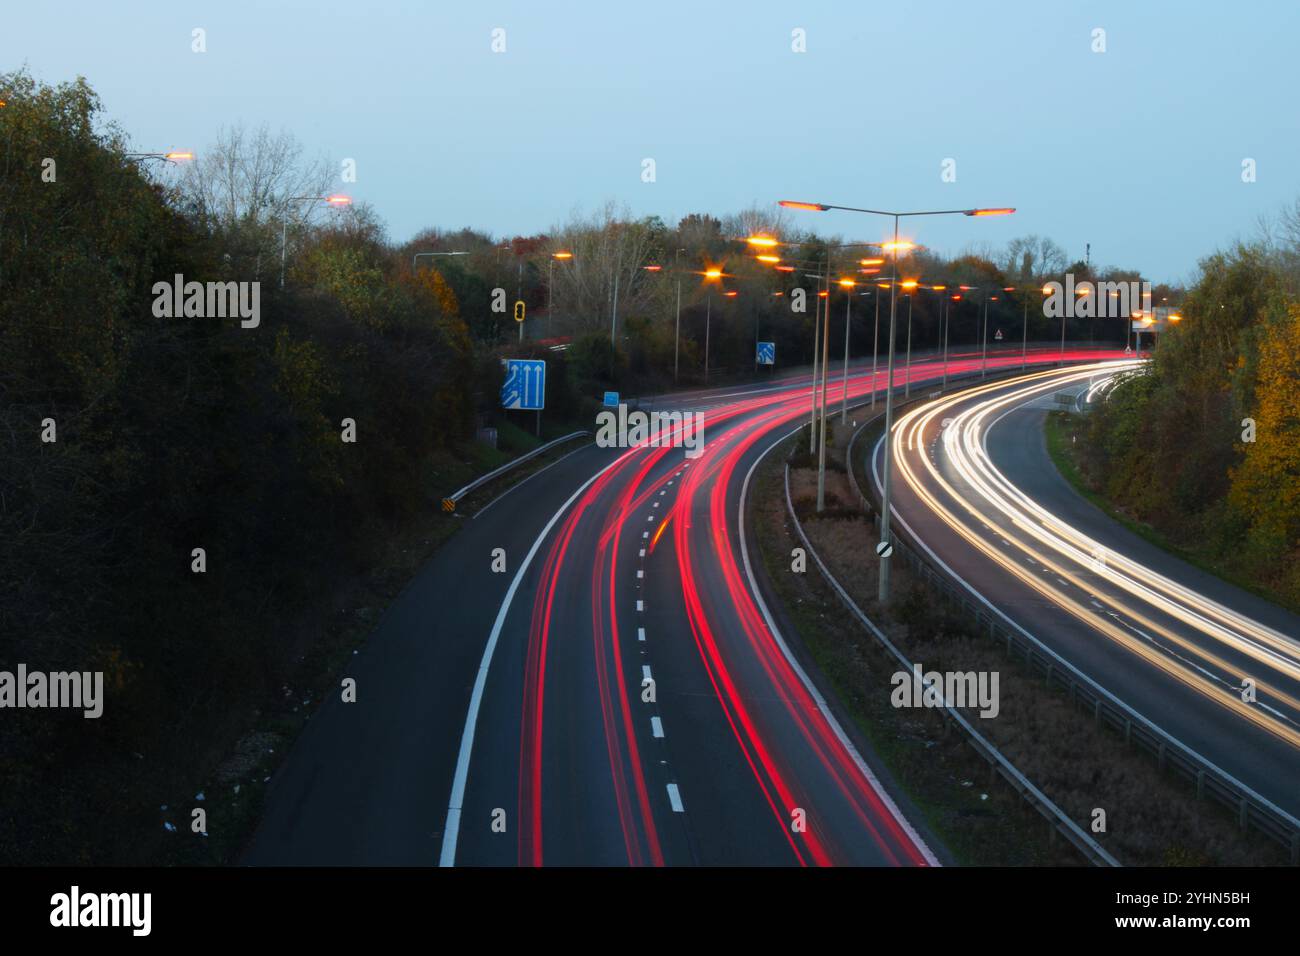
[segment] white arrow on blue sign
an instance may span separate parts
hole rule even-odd
[[[758,342],[756,349],[756,364],[765,365],[774,365],[775,361],[775,342]]]
[[[509,359],[502,362],[506,367],[506,377],[501,389],[501,404],[503,408],[525,410],[543,410],[545,405],[545,370],[546,364],[544,360],[531,360]]]

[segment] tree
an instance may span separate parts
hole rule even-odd
[[[1034,234],[1013,239],[1008,243],[1003,262],[1003,272],[1021,285],[1038,285],[1061,274],[1065,269],[1067,257],[1063,249],[1049,238]]]
[[[1255,422],[1254,441],[1238,446],[1244,454],[1241,464],[1231,471],[1230,501],[1250,519],[1251,533],[1266,550],[1280,554],[1300,553],[1300,306],[1292,305],[1283,318],[1270,324],[1260,348],[1255,389],[1256,406],[1251,415]],[[1300,583],[1300,575],[1293,575],[1293,586]]]
[[[653,220],[629,220],[627,210],[618,213],[611,202],[591,218],[574,217],[566,224],[553,230],[548,251],[572,251],[573,258],[553,271],[556,297],[563,303],[563,311],[576,332],[589,332],[609,328],[614,314],[616,290],[618,315],[626,316],[647,308],[653,294],[650,275],[643,267],[651,263],[657,239]]]
[[[285,225],[295,234],[321,212],[324,204],[303,197],[325,197],[333,177],[325,160],[305,161],[301,144],[287,131],[272,133],[266,125],[250,131],[242,125],[219,129],[216,141],[204,149],[186,169],[179,185],[179,199],[183,209],[210,230],[237,273],[259,277],[279,263],[281,232]]]

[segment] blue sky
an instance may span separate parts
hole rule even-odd
[[[358,181],[346,190],[375,206],[398,241],[427,226],[482,228],[498,235],[533,233],[610,200],[670,222],[690,211],[722,214],[785,197],[882,208],[1019,207],[1012,218],[921,220],[915,240],[946,252],[1027,233],[1050,234],[1074,259],[1091,243],[1093,262],[1140,269],[1157,281],[1190,277],[1199,256],[1255,231],[1257,218],[1300,196],[1300,111],[1294,102],[1300,5],[1290,0],[1236,4],[1141,2],[698,3],[524,2],[96,2],[8,4],[0,46],[2,69],[25,65],[47,83],[85,75],[139,148],[204,147],[219,126],[239,121],[288,128],[316,155],[357,160]],[[884,221],[828,212],[807,221],[830,233],[871,241],[885,234]],[[207,31],[207,53],[191,53],[191,29]],[[806,30],[807,53],[791,52],[791,30]],[[506,53],[491,52],[492,29],[505,28]],[[955,158],[957,182],[941,182],[941,163]],[[1092,30],[1106,30],[1106,53],[1092,53]],[[655,159],[656,182],[641,182],[642,159]],[[1257,182],[1240,181],[1245,157],[1257,163]]]

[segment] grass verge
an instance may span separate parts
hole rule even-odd
[[[815,469],[793,468],[791,494],[806,532],[835,577],[906,655],[929,670],[999,672],[1000,713],[986,720],[969,710],[966,717],[1019,769],[1086,831],[1099,808],[1106,813],[1106,832],[1093,835],[1122,862],[1135,866],[1284,864],[1286,851],[1256,834],[1243,834],[1217,805],[1199,802],[1182,781],[1162,773],[1151,761],[1124,748],[1122,739],[1073,707],[1066,694],[1048,686],[1020,661],[1006,659],[1005,648],[978,634],[923,581],[912,576],[903,562],[894,562],[895,602],[887,618],[875,604],[876,579],[871,524],[854,510],[840,451],[847,443],[847,431],[829,447],[826,511],[815,516]],[[756,507],[760,549],[773,584],[812,656],[877,753],[960,863],[980,865],[1071,865],[1081,860],[1063,840],[1050,841],[1047,823],[1009,788],[994,782],[987,765],[955,730],[944,737],[943,721],[932,711],[892,708],[890,676],[899,668],[872,636],[849,617],[814,567],[803,574],[791,573],[789,551],[799,544],[785,514],[781,459],[772,456],[761,470]]]
[[[1045,425],[1046,448],[1054,465],[1075,491],[1112,519],[1153,545],[1197,568],[1254,595],[1296,613],[1300,613],[1300,609],[1274,590],[1261,585],[1257,580],[1239,572],[1212,557],[1183,546],[1154,526],[1135,519],[1104,496],[1089,481],[1081,468],[1076,449],[1088,436],[1083,416],[1070,412],[1052,411],[1047,414]]]

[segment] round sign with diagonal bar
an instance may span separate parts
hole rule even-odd
[[[884,558],[891,557],[893,550],[893,544],[882,540],[876,546],[876,552],[879,557]]]

